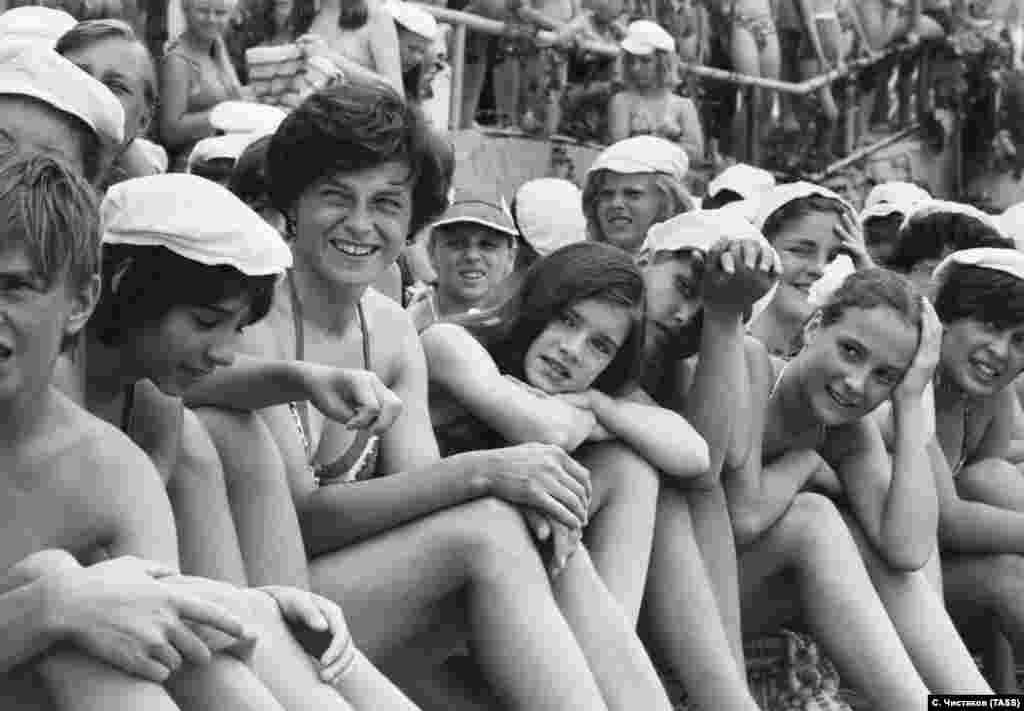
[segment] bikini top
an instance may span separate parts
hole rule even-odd
[[[670,141],[678,141],[683,134],[683,128],[672,112],[672,104],[671,99],[667,101],[660,117],[655,116],[647,107],[641,107],[633,108],[630,112],[630,136],[647,135],[655,135]]]
[[[379,450],[379,437],[359,429],[353,442],[343,454],[328,464],[316,466],[311,463],[316,453],[311,441],[312,431],[310,421],[308,400],[289,404],[307,455],[315,482],[321,486],[337,483],[348,483],[372,478],[376,473]],[[290,271],[287,277],[291,299],[296,343],[296,360],[304,360],[304,328],[301,303],[293,277]],[[372,369],[368,328],[362,301],[355,304],[362,335],[363,368],[368,371]]]

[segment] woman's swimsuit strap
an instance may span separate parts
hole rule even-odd
[[[351,482],[375,476],[379,445],[379,438],[365,430],[359,430],[355,439],[343,455],[325,465],[316,466],[311,464],[315,453],[311,438],[311,431],[308,400],[289,404],[313,471],[314,480],[320,485]],[[301,303],[293,276],[290,271],[287,277],[290,293],[296,344],[295,351],[297,360],[304,360],[304,327]],[[371,371],[370,335],[363,305],[361,299],[356,305],[362,338],[363,365],[366,370]]]

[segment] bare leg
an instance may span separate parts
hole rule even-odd
[[[987,503],[993,506],[1024,512],[1024,474],[1016,467],[1005,460],[995,459],[988,459],[967,466],[955,480],[959,495],[965,499]]]
[[[746,633],[756,635],[759,630],[773,629],[788,620],[766,616],[765,600],[800,600],[802,611],[814,634],[825,647],[843,675],[877,707],[886,709],[919,708],[925,703],[928,691],[909,658],[873,586],[848,528],[831,501],[817,494],[800,493],[786,514],[740,555],[741,592]]]
[[[69,647],[47,656],[38,666],[38,671],[51,695],[51,699],[58,711],[137,711],[141,709],[157,711],[178,711],[178,707],[161,685],[131,676],[99,660],[74,650]]]
[[[722,621],[719,603],[709,580],[709,572],[696,540],[690,506],[685,493],[671,486],[663,486],[659,494],[658,511],[645,611],[650,638],[659,655],[686,689],[698,708],[709,710],[758,709],[749,691],[742,666],[737,663]],[[735,599],[738,593],[734,590],[725,594]],[[736,585],[735,568],[731,577]],[[732,544],[731,528],[727,540]],[[735,551],[730,556],[735,566]]]
[[[262,417],[254,413],[244,413],[203,407],[198,412],[217,447],[227,485],[227,493],[249,582],[253,586],[274,584],[309,589],[308,567],[297,515],[291,497],[284,463],[277,444]]]
[[[185,410],[182,443],[175,467],[167,486],[178,532],[182,569],[189,574],[205,576],[242,585],[246,585],[246,574],[232,517],[220,457],[206,429],[193,412]]]
[[[760,76],[771,79],[779,79],[781,72],[781,52],[777,34],[773,33],[766,36],[765,47],[759,51],[760,69]],[[767,135],[773,127],[772,112],[776,93],[766,90],[762,92],[762,104],[761,119],[763,128],[761,132],[762,136]]]
[[[927,685],[934,693],[992,693],[952,622],[940,596],[922,571],[906,572],[895,570],[885,563],[866,539],[857,523],[848,517],[847,522],[858,543],[869,573],[883,603],[913,662]]]
[[[692,519],[693,533],[717,603],[718,612],[738,669],[745,670],[739,592],[739,577],[736,547],[725,491],[720,485],[705,489],[683,489]]]
[[[462,603],[473,652],[489,683],[510,708],[535,710],[576,708],[601,710],[606,707],[587,662],[554,601],[544,568],[518,511],[496,500],[482,499],[431,516],[314,560],[311,567],[313,589],[340,603],[345,609],[354,639],[372,660],[392,654],[444,615],[444,606]]]
[[[1002,628],[1018,650],[1024,649],[1024,557],[1017,555],[951,555],[944,558],[943,571],[944,587],[949,606],[958,621],[974,621],[988,614],[995,614]]]
[[[184,709],[191,711],[285,711],[284,706],[277,701],[271,692],[243,662],[227,655],[219,654],[208,665],[201,667],[192,666],[184,667],[168,681],[167,687],[175,701]]]
[[[471,43],[476,47],[479,54],[473,61],[466,61],[464,68],[464,88],[462,102],[461,129],[472,128],[475,124],[482,89],[485,82],[488,68],[487,46],[488,36],[474,35],[470,33],[467,38],[467,45]]]
[[[670,711],[670,702],[652,663],[635,632],[635,621],[628,618],[601,580],[585,547],[580,546],[563,570],[552,583],[555,595],[600,687],[610,711],[629,711],[637,709]]]
[[[584,541],[595,566],[606,586],[620,604],[635,629],[639,616],[650,560],[659,482],[659,474],[631,449],[617,441],[591,445],[579,455],[580,460],[591,472],[594,489],[589,522],[584,534]]]
[[[239,615],[258,631],[259,638],[252,650],[245,655],[245,663],[287,711],[326,711],[332,709],[345,710],[351,708],[335,689],[319,680],[314,660],[306,654],[283,621],[277,603],[268,595],[256,590],[239,588],[217,581],[193,578],[171,578],[169,583],[187,587],[205,599],[212,600]]]
[[[743,74],[754,76],[760,76],[760,59],[756,40],[750,32],[735,23],[732,28],[731,53],[734,71]],[[746,127],[748,110],[738,111],[734,123],[734,146],[742,148],[733,152],[743,160],[750,159],[746,154]],[[760,90],[755,88],[752,93],[751,101],[760,102]]]

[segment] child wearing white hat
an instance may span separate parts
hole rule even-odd
[[[124,139],[124,111],[122,105],[109,89],[48,47],[32,44],[0,48],[0,127],[13,141],[19,151],[28,154],[39,152],[58,154],[73,165],[91,182],[97,182],[113,160]]]

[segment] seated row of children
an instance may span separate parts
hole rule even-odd
[[[231,192],[194,175],[160,175],[119,182],[98,205],[79,171],[104,160],[103,131],[70,104],[0,86],[6,149],[0,191],[5,228],[0,260],[0,405],[5,411],[3,657],[11,694],[46,688],[57,708],[363,708],[668,709],[671,705],[656,668],[679,679],[697,708],[757,709],[744,675],[742,640],[783,624],[811,630],[851,685],[881,709],[920,704],[928,692],[989,692],[954,622],[994,613],[1014,642],[1020,638],[1016,487],[1005,459],[1013,431],[1013,380],[1024,368],[1024,259],[995,223],[956,205],[928,203],[900,229],[900,246],[956,220],[964,240],[940,242],[929,302],[905,276],[872,265],[854,210],[833,192],[804,182],[765,189],[755,201],[699,211],[681,184],[679,148],[647,136],[611,146],[588,173],[581,198],[588,236],[538,258],[496,307],[418,328],[400,305],[371,288],[415,235],[448,208],[452,151],[390,87],[356,80],[315,93],[285,119],[265,149],[268,198],[284,225],[285,238]],[[842,253],[860,269],[821,279]]]

